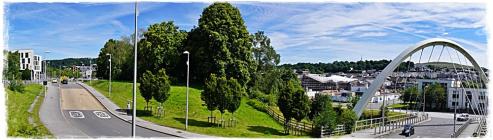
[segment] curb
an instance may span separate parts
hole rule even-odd
[[[97,99],[100,104],[114,116],[115,116],[121,120],[123,121],[131,124],[131,122],[130,121],[123,118],[119,116],[119,115],[115,113],[100,101],[100,99],[95,96],[92,91],[88,89],[87,85],[83,84],[84,83],[77,82],[77,84],[81,86],[87,91],[90,93],[91,93],[92,96]],[[144,126],[140,125],[137,122],[136,125],[137,126],[153,131],[158,132],[160,133],[169,135],[180,138],[184,138],[186,137],[176,135],[174,134],[167,133],[157,130]]]

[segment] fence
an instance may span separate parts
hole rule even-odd
[[[416,115],[418,114],[404,114],[402,115],[390,116],[383,119],[383,123],[381,120],[380,123],[375,123],[373,129],[374,127],[374,135],[379,134],[397,129],[402,128],[404,125],[409,124],[414,124],[428,119],[428,114]]]
[[[477,120],[479,124],[477,128],[474,131],[473,135],[474,137],[483,136],[486,134],[487,128],[486,123],[486,119],[482,118],[478,118],[478,120]]]
[[[311,123],[302,122],[290,121],[289,125],[288,123],[287,126],[287,131],[293,132],[295,134],[300,134],[303,132],[307,133],[311,133],[314,128],[314,125]],[[269,115],[275,120],[284,125],[285,121],[285,119],[283,116],[276,112],[271,109],[272,108],[267,107],[266,110]]]
[[[467,128],[467,127],[471,122],[473,119],[468,119],[464,124],[459,127],[459,129],[452,134],[451,133],[451,138],[456,138],[462,133],[465,128]]]

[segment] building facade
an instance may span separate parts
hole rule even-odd
[[[42,61],[42,57],[38,55],[35,55],[34,51],[31,49],[22,49],[20,50],[15,50],[19,53],[20,61],[20,70],[25,70],[27,69],[31,71],[31,80],[38,80],[42,78],[42,67],[41,63]]]

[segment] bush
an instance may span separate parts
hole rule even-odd
[[[355,113],[351,110],[347,109],[345,109],[340,116],[340,121],[344,126],[346,134],[350,134],[352,131],[354,127],[356,120],[357,122],[357,117]]]
[[[329,128],[329,132],[330,130],[331,132],[336,128],[337,124],[337,113],[332,110],[325,110],[319,114],[315,117],[313,121],[316,128],[312,130],[312,134],[315,136],[320,136],[320,131],[322,125],[325,128]]]
[[[249,99],[251,100],[247,101],[247,104],[251,106],[257,110],[259,111],[266,112],[267,112],[267,106],[263,103],[259,101],[254,99]]]
[[[12,80],[11,82],[10,80],[9,86],[8,88],[13,91],[20,92],[20,93],[24,92],[24,88],[25,88],[24,84],[19,80]]]

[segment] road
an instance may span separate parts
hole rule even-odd
[[[415,134],[407,138],[451,138],[450,137],[450,136],[453,132],[453,126],[454,122],[453,117],[453,113],[428,112],[431,118],[431,120],[417,125],[415,125]],[[391,133],[387,135],[381,136],[384,138],[406,138],[404,135],[400,135],[401,131],[402,130],[398,130],[396,131]],[[457,123],[456,128],[457,129],[465,122],[455,122]]]
[[[49,84],[45,99],[40,109],[40,119],[51,132],[58,138],[89,138],[112,137],[131,137],[131,124],[120,119],[114,116],[105,109],[91,94],[78,84],[72,83],[67,84]],[[174,136],[136,126],[136,133],[137,137],[174,137]]]

